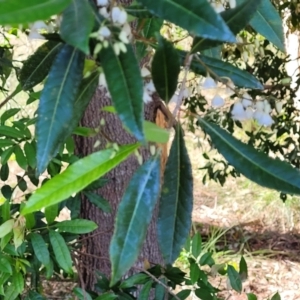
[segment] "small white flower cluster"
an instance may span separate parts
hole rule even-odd
[[[211,1],[211,4],[214,9],[217,13],[221,13],[221,12],[225,11],[225,8],[227,4],[228,4],[231,9],[235,8],[236,6],[236,0],[221,0],[219,1]]]
[[[46,39],[39,33],[42,31],[49,31],[49,26],[43,21],[37,21],[32,24],[31,24],[30,28],[30,32],[28,36],[28,39]]]
[[[209,76],[207,76],[204,81],[200,82],[200,83],[198,87],[198,92],[209,102],[211,102],[211,105],[215,108],[219,108],[225,105],[225,99],[231,96],[235,93],[234,88],[235,90],[235,87],[232,81],[228,80],[227,84],[226,85],[222,83],[216,83],[214,79]]]
[[[110,7],[110,0],[97,0],[97,4],[99,8],[99,13],[106,19],[100,27],[98,31],[91,34],[91,37],[94,37],[99,40],[100,43],[97,44],[94,51],[94,55],[97,55],[103,47],[105,48],[109,46],[109,42],[112,42],[114,51],[118,56],[122,52],[126,53],[127,49],[126,46],[130,41],[132,37],[131,29],[129,24],[127,21],[127,14],[125,10],[118,6]],[[109,25],[107,21],[113,26],[121,29],[116,40],[113,35]]]
[[[151,102],[152,100],[152,96],[153,94],[156,90],[152,80],[146,80],[144,85],[143,98],[143,102],[146,104]],[[141,75],[144,79],[148,79],[146,78],[152,75],[151,74],[148,68],[144,67],[142,67],[141,71]]]

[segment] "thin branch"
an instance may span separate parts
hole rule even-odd
[[[18,85],[16,89],[8,96],[0,103],[0,109],[5,105],[17,94],[22,90],[20,85]]]

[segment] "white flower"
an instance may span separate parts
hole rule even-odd
[[[244,93],[242,97],[242,103],[244,107],[245,108],[246,108],[253,105],[252,98],[248,93]]]
[[[255,118],[260,125],[265,126],[271,126],[274,122],[274,121],[269,114],[264,112],[260,112],[260,114],[255,117]]]
[[[99,9],[99,11],[100,15],[101,15],[105,18],[109,18],[109,14],[106,7],[103,7]]]
[[[270,110],[272,110],[270,105],[268,101],[266,100],[264,100],[264,112],[268,114],[272,111]]]
[[[28,39],[45,39],[45,37],[41,35],[38,31],[34,30],[31,30],[28,36]]]
[[[97,6],[106,6],[110,3],[109,2],[108,0],[97,0]]]
[[[108,27],[104,26],[102,27],[101,27],[98,33],[100,33],[98,34],[104,38],[108,38],[111,34],[111,32]]]
[[[249,120],[253,118],[254,112],[252,108],[253,107],[247,107],[245,111],[246,116],[246,120],[247,119]]]
[[[145,67],[144,66],[141,70],[141,75],[142,77],[146,77],[150,75],[151,75],[150,71],[148,71],[150,70]]]
[[[229,5],[231,9],[235,8],[236,6],[236,0],[229,0]]]
[[[46,29],[47,31],[48,27],[45,22],[41,21],[38,21],[34,22],[32,26],[30,28],[31,30],[35,30]]]
[[[261,111],[265,110],[264,109],[264,102],[263,101],[260,101],[256,102],[256,110]]]
[[[217,85],[215,81],[210,77],[206,77],[206,78],[202,84],[201,83],[202,89],[213,89],[217,88]]]
[[[213,99],[212,100],[211,105],[216,108],[222,107],[225,103],[224,99],[220,96],[219,95],[215,95]]]
[[[151,94],[153,94],[156,90],[152,80],[150,81],[147,83],[146,82],[145,89]]]
[[[48,30],[49,29],[45,22],[41,21],[35,21],[30,27],[30,32],[28,36],[28,39],[46,39],[38,32],[43,29],[46,30]]]
[[[239,120],[241,121],[246,119],[247,118],[246,113],[243,106],[241,102],[236,102],[233,106],[231,113],[232,114],[232,118],[235,120]]]
[[[111,15],[112,16],[112,20],[114,23],[118,23],[122,25],[126,23],[127,19],[127,13],[123,10],[122,10],[118,7],[113,7]]]
[[[143,102],[146,104],[151,102],[152,101],[152,97],[149,95],[148,91],[144,86],[143,98]]]
[[[131,40],[132,36],[131,28],[129,24],[129,23],[126,22],[123,26],[122,31],[125,32],[128,39],[129,40]]]
[[[129,40],[128,40],[126,32],[122,30],[119,35],[119,40],[125,44],[128,44],[129,42]]]

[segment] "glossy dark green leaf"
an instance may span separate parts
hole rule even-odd
[[[195,290],[195,294],[199,299],[204,300],[214,300],[215,298],[212,294],[210,290],[209,289],[204,287],[204,288],[202,287],[200,288],[199,288]]]
[[[157,283],[155,287],[155,298],[153,299],[158,300],[164,300],[167,292],[166,291],[164,286],[158,283]],[[163,284],[166,284],[166,280],[164,277],[159,279]]]
[[[14,148],[15,157],[18,164],[23,170],[26,170],[27,168],[27,160],[25,156],[23,151],[19,145],[15,145]]]
[[[77,296],[79,300],[92,300],[92,298],[89,294],[89,293],[82,289],[78,287],[77,287],[73,289],[74,294]]]
[[[17,175],[18,182],[18,186],[21,191],[25,192],[27,189],[27,184],[26,180],[22,177]]]
[[[62,10],[67,7],[71,0],[42,0],[44,1],[36,0],[28,0],[24,1],[14,0],[8,1],[0,1],[0,24],[5,25],[14,25],[24,23],[28,23],[40,20],[44,20],[47,19],[53,15],[61,13]]]
[[[31,89],[45,79],[49,72],[53,62],[56,56],[62,48],[63,44],[55,41],[48,41],[40,46],[24,63],[22,68],[20,72],[19,79],[23,89],[27,90]]]
[[[188,299],[189,295],[191,294],[191,290],[189,289],[185,289],[187,290],[182,290],[178,293],[176,295],[178,298],[183,300]],[[172,297],[171,300],[175,300],[175,297]]]
[[[144,140],[143,125],[143,84],[138,63],[136,59],[131,45],[127,45],[127,52],[118,54],[117,56],[110,44],[107,48],[103,48],[100,54],[101,64],[103,68],[105,75],[109,91],[112,97],[113,102],[118,115],[123,123],[138,140]]]
[[[212,259],[212,254],[211,252],[207,252],[203,254],[200,259],[199,263],[202,267],[203,266],[207,265],[211,267],[211,266],[215,264],[213,257]]]
[[[0,148],[1,148],[14,145],[16,143],[10,139],[0,139]]]
[[[235,35],[247,26],[257,10],[260,4],[264,0],[248,0],[233,9],[230,9],[223,12],[220,15],[225,22],[228,26],[232,33]],[[205,39],[196,37],[193,42],[192,49],[192,53],[218,46],[220,42],[213,41],[213,39],[209,38]],[[232,42],[234,43],[237,41],[235,40]]]
[[[16,272],[16,270],[12,276],[11,284],[5,289],[5,293],[4,300],[13,300],[17,298],[19,294],[20,294],[23,292],[24,288],[24,279],[22,274],[20,273],[22,272]]]
[[[207,68],[216,74],[220,77],[227,77],[231,79],[236,86],[241,87],[255,89],[262,89],[264,88],[257,78],[245,70],[242,70],[234,66],[229,63],[210,57],[202,55],[198,55],[199,59],[207,66]],[[191,70],[197,74],[204,75],[202,76],[207,76],[207,70],[195,57],[191,64]],[[211,74],[212,78],[215,75]]]
[[[24,136],[23,133],[16,129],[16,128],[4,125],[1,125],[0,128],[0,137],[4,136],[13,138],[17,139],[21,139],[25,137]]]
[[[50,230],[49,233],[50,242],[57,262],[62,269],[69,274],[73,274],[72,265],[72,261],[70,253],[70,251],[63,238],[59,233],[52,230]]]
[[[59,207],[58,209],[58,205],[56,202],[56,204],[49,206],[45,208],[45,215],[48,226],[49,225],[53,223],[58,215],[59,211],[58,212]]]
[[[101,196],[95,193],[87,191],[85,191],[84,194],[92,204],[93,204],[104,212],[107,213],[111,213],[111,207],[108,201]]]
[[[60,28],[60,34],[63,40],[67,43],[82,51],[88,55],[90,51],[89,50],[89,36],[92,31],[94,24],[94,18],[93,11],[88,1],[76,0],[72,0],[70,4],[64,11],[62,15],[62,22]]]
[[[8,200],[10,200],[13,192],[13,188],[12,190],[11,186],[7,185],[5,185],[1,187],[1,192],[4,198]]]
[[[198,281],[200,274],[200,270],[199,266],[196,262],[192,262],[190,265],[190,277],[192,284],[194,284]]]
[[[281,297],[279,293],[278,292],[272,296],[271,300],[281,300]]]
[[[109,292],[105,293],[97,297],[95,300],[108,300],[121,299],[117,296],[119,295],[117,295],[112,292]]]
[[[33,169],[36,167],[36,151],[35,144],[32,142],[26,142],[24,146],[24,150],[28,165]]]
[[[1,164],[6,164],[7,162],[10,158],[13,153],[14,149],[15,146],[8,148],[1,153]]]
[[[178,81],[178,77],[180,72],[180,58],[172,43],[161,37],[160,36],[158,46],[152,61],[152,67],[151,69],[153,82],[156,90],[160,96],[167,104],[175,92],[177,88]]]
[[[263,0],[257,10],[250,22],[251,27],[257,32],[259,33],[276,46],[283,52],[285,52],[284,39],[282,19],[277,10],[269,0]],[[242,3],[246,0],[237,0],[237,5]]]
[[[1,115],[0,120],[0,122],[3,126],[5,122],[5,121],[16,115],[20,110],[19,108],[12,108],[7,110]]]
[[[152,213],[156,204],[160,188],[160,156],[158,155],[152,157],[147,161],[136,171],[131,180],[119,205],[116,220],[115,228],[110,247],[110,258],[112,266],[112,270],[111,285],[113,285],[124,275],[137,259],[146,235],[147,229],[152,217]]]
[[[257,296],[252,293],[247,293],[247,300],[257,300]]]
[[[235,269],[233,266],[229,265],[227,267],[227,272],[231,287],[236,291],[240,293],[242,292],[242,282],[239,274]]]
[[[149,295],[152,287],[153,282],[154,281],[150,280],[144,284],[140,291],[138,299],[139,300],[149,299]]]
[[[199,232],[197,232],[194,236],[192,240],[192,255],[193,255],[196,260],[201,253],[202,247],[202,241],[201,236]]]
[[[6,181],[8,179],[9,173],[9,167],[7,163],[1,165],[0,176],[1,181]]]
[[[50,261],[50,256],[47,244],[46,243],[41,235],[33,232],[31,233],[30,234],[30,238],[34,252],[38,260],[44,265],[48,265]]]
[[[138,0],[148,8],[150,12],[187,30],[194,35],[221,41],[230,42],[235,42],[235,36],[230,31],[220,15],[216,13],[210,4],[207,0],[189,1],[191,0],[162,0],[158,2],[150,0]]]
[[[217,46],[212,48],[211,48],[201,51],[201,53],[205,56],[211,57],[217,59],[221,59],[222,46],[221,48],[221,46]]]
[[[0,256],[1,273],[4,272],[2,273],[7,273],[12,274],[12,268],[11,263],[6,257],[2,256],[1,258]]]
[[[128,278],[125,279],[119,286],[119,288],[124,289],[132,287],[138,285],[146,283],[149,279],[150,279],[148,275],[143,273],[138,273],[133,275]]]
[[[67,220],[60,222],[56,223],[55,226],[59,231],[60,232],[66,232],[78,234],[82,234],[89,233],[93,231],[98,227],[96,223],[92,221],[83,219],[77,219],[73,220]]]
[[[242,281],[245,281],[248,277],[248,269],[247,264],[243,256],[242,256],[239,263],[239,273]]]
[[[114,149],[108,149],[96,152],[84,158],[79,160],[70,166],[62,173],[48,181],[31,196],[23,209],[22,209],[21,214],[25,215],[28,213],[33,212],[62,201],[66,199],[75,193],[79,192],[91,183],[108,172],[125,159],[135,150],[139,147],[139,144],[121,146],[119,151],[115,153]]]
[[[164,181],[161,192],[161,198],[159,204],[159,210],[157,226],[158,238],[160,248],[166,264],[172,264],[177,258],[181,250],[185,243],[189,233],[191,224],[191,216],[193,204],[193,181],[191,165],[183,137],[183,133],[180,125],[177,125],[175,135],[167,162],[164,174]]]
[[[300,172],[287,163],[280,160],[268,157],[265,153],[259,152],[249,145],[243,143],[232,136],[228,132],[214,124],[212,124],[203,119],[198,119],[199,124],[207,134],[209,134],[215,147],[236,170],[251,180],[263,186],[289,194],[300,194]]]
[[[59,148],[67,137],[65,133],[69,126],[73,118],[74,104],[79,86],[81,82],[84,59],[84,54],[81,52],[68,45],[65,44],[57,56],[50,71],[49,75],[42,93],[38,109],[38,115],[36,127],[37,145],[37,173],[40,174],[45,170],[52,157],[55,156]]]

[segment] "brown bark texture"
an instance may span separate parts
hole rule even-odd
[[[112,208],[112,214],[104,213],[82,196],[81,215],[82,218],[95,221],[98,225],[98,229],[91,234],[89,238],[84,239],[81,251],[80,268],[81,277],[84,284],[84,288],[92,290],[95,282],[95,271],[97,270],[110,276],[109,246],[113,231],[115,215],[122,196],[133,174],[139,166],[137,158],[133,155],[105,176],[109,182],[97,192],[109,202]],[[135,142],[134,138],[124,130],[118,117],[114,114],[102,111],[101,108],[107,105],[111,105],[111,101],[106,95],[106,90],[98,88],[91,101],[83,117],[81,124],[83,126],[100,129],[99,135],[91,138],[76,138],[77,155],[84,156],[101,149],[105,148],[107,141],[106,137],[120,145],[128,144]],[[154,263],[161,263],[162,261],[159,251],[156,234],[155,221],[157,212],[157,208],[154,213],[152,221],[149,227],[145,242],[141,252],[136,266],[143,267],[144,260]],[[151,121],[155,121],[156,115],[156,102],[154,101],[145,107],[145,118]],[[149,157],[149,153],[148,149],[144,148],[141,153],[145,161]],[[101,120],[105,120],[105,125],[100,125]],[[93,146],[98,143],[97,147]],[[130,273],[134,272],[133,268]]]

